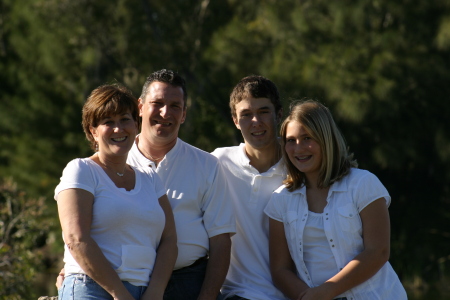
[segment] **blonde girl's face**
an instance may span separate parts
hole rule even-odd
[[[322,161],[322,155],[321,148],[318,142],[312,138],[312,137],[303,125],[296,121],[292,121],[287,124],[286,131],[286,139],[285,150],[291,163],[301,172],[305,174],[306,178],[310,180],[318,177],[319,172]]]

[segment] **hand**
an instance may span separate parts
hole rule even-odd
[[[334,296],[330,294],[329,290],[327,289],[322,285],[320,286],[306,289],[306,290],[299,294],[299,296],[297,300],[331,300],[335,297]]]
[[[64,268],[62,268],[57,277],[56,282],[55,284],[58,290],[60,289],[64,280],[65,276],[65,272]]]

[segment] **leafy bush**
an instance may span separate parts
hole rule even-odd
[[[17,299],[37,299],[33,292],[32,287],[34,276],[46,266],[43,263],[43,249],[45,245],[46,238],[50,228],[51,222],[44,218],[44,212],[46,211],[45,198],[28,198],[25,192],[18,189],[15,183],[10,180],[0,179],[0,299],[16,300]]]

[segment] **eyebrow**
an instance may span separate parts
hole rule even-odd
[[[265,106],[257,108],[257,110],[269,110],[271,109],[270,106]],[[245,108],[239,111],[240,112],[251,111],[251,109]]]

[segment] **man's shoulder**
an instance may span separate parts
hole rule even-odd
[[[179,146],[180,151],[178,152],[184,157],[182,158],[193,159],[199,159],[205,162],[209,162],[216,163],[218,162],[218,160],[215,156],[210,153],[205,151],[190,144],[180,139],[177,141],[181,144]]]
[[[241,147],[239,146],[231,146],[229,147],[220,147],[215,149],[211,154],[218,158],[234,157],[241,151]]]

